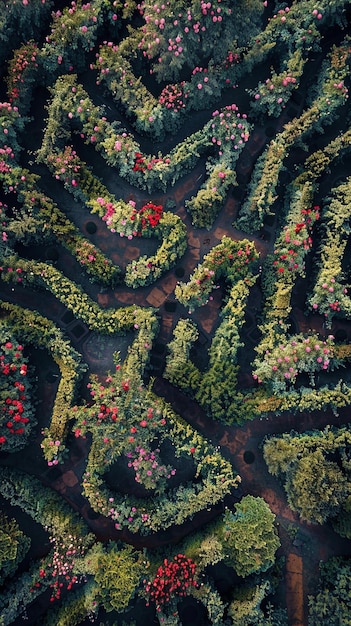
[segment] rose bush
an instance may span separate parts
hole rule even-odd
[[[28,377],[28,360],[23,353],[23,347],[2,322],[0,329],[0,395],[2,408],[0,418],[0,451],[14,452],[26,447],[28,437],[36,423],[34,406],[31,397],[31,383]]]

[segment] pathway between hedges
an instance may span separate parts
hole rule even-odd
[[[331,424],[340,425],[348,421],[346,411],[342,411],[338,419],[331,413],[300,414],[298,424],[293,416],[275,417],[255,420],[240,428],[221,425],[210,420],[199,406],[162,378],[162,369],[155,368],[155,391],[167,400],[179,414],[222,449],[223,454],[231,460],[242,479],[239,495],[250,494],[263,497],[277,516],[282,547],[279,552],[285,556],[284,578],[280,592],[287,607],[290,626],[305,626],[307,622],[307,595],[315,590],[319,561],[335,554],[351,554],[351,543],[344,541],[329,528],[309,525],[300,521],[288,506],[282,486],[268,472],[262,456],[261,444],[264,436],[294,430],[302,431]],[[94,513],[81,494],[81,481],[90,442],[73,438],[69,457],[61,467],[48,469],[40,456],[38,435],[34,473],[60,493],[87,521],[92,530],[103,540],[121,538],[138,546],[154,546],[176,542],[217,515],[222,506],[200,513],[184,525],[146,538],[136,537],[127,532],[116,532],[112,521]],[[188,249],[179,263],[186,279],[206,253],[226,235],[241,240],[244,234],[233,229],[232,223],[237,211],[244,185],[247,181],[254,162],[265,144],[267,138],[262,129],[254,131],[238,163],[238,179],[240,184],[230,195],[224,208],[211,231],[192,228],[184,207],[184,200],[194,194],[201,183],[199,176],[203,170],[201,164],[188,176],[178,183],[170,194],[156,198],[164,203],[165,199],[172,196],[176,203],[176,213],[186,222],[188,229]],[[82,272],[79,283],[104,308],[132,304],[157,307],[162,317],[157,343],[166,348],[177,320],[182,316],[187,317],[187,311],[178,303],[174,312],[167,310],[167,303],[173,300],[173,294],[177,279],[173,272],[169,272],[152,287],[135,290],[119,287],[113,292],[109,290],[102,291],[90,283]],[[73,345],[90,366],[90,371],[103,374],[112,362],[113,342],[99,360],[89,346],[90,330],[82,323],[83,333],[79,338],[73,333],[76,321],[65,324],[63,319],[66,309],[48,293],[41,294],[38,306],[38,294],[29,290],[6,285],[4,289],[5,299],[30,308],[38,308],[42,314],[52,319],[67,332]],[[138,239],[131,243],[120,239],[115,249],[115,240],[96,216],[91,217],[80,213],[78,218],[81,231],[86,233],[86,223],[92,219],[98,226],[94,241],[117,262],[139,257]],[[203,349],[207,350],[216,327],[221,301],[221,293],[219,289],[209,304],[193,314],[193,318],[200,327]],[[39,378],[42,402],[41,409],[48,417],[58,383],[46,380],[47,372],[41,370]],[[274,229],[273,225],[257,237],[251,237],[263,258],[272,248]],[[77,267],[70,255],[60,248],[57,267],[69,276],[77,276]],[[304,317],[302,304],[294,309],[294,319],[302,331],[314,323],[316,330],[324,331],[318,320]],[[6,464],[27,470],[30,458],[33,467],[32,449],[28,459],[25,452],[7,459]],[[242,381],[245,386],[253,386],[253,381],[243,373]],[[253,453],[252,463],[245,463],[244,454],[248,451]],[[299,529],[297,538],[292,539],[291,528]],[[226,498],[225,505],[236,501],[235,496]],[[165,361],[162,353],[159,362]]]

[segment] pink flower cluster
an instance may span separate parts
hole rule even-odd
[[[213,120],[211,125],[213,134],[211,142],[219,147],[219,155],[222,156],[224,145],[229,144],[236,150],[249,140],[249,130],[246,113],[241,115],[236,104],[227,105],[222,111],[215,110],[212,114]]]
[[[318,301],[313,301],[311,305],[314,312],[321,313],[327,318],[330,312],[331,314],[340,312],[342,308],[342,303],[343,297],[348,295],[348,289],[342,285],[333,277],[326,281],[326,280],[319,285],[318,294]]]
[[[135,474],[135,481],[143,485],[148,489],[154,489],[160,486],[160,480],[167,478],[169,478],[176,473],[176,470],[159,463],[159,455],[160,451],[158,448],[153,451],[146,450],[145,447],[137,446],[134,453],[128,452],[126,456],[131,459],[128,463],[128,467],[133,467]]]
[[[159,103],[169,109],[171,109],[175,112],[177,112],[185,107],[186,105],[183,99],[187,99],[189,92],[184,93],[183,89],[185,84],[183,80],[181,83],[176,83],[167,85],[162,91],[159,97]]]
[[[322,340],[316,335],[305,337],[301,335],[296,335],[291,338],[289,342],[279,344],[272,350],[266,350],[263,360],[257,360],[258,365],[253,374],[253,378],[259,383],[270,380],[290,383],[294,383],[298,374],[302,372],[314,373],[316,371],[328,369],[334,356],[334,338],[331,334],[326,340]]]
[[[59,154],[53,154],[48,157],[48,162],[54,170],[56,179],[62,181],[67,184],[70,184],[75,187],[78,186],[77,180],[73,177],[79,173],[81,165],[80,160],[72,146],[66,146],[64,151]]]
[[[8,83],[8,90],[10,102],[12,103],[18,99],[20,95],[21,87],[24,81],[23,77],[23,73],[31,68],[37,68],[38,66],[36,61],[37,53],[37,45],[34,43],[28,43],[15,51],[13,59],[10,63]]]

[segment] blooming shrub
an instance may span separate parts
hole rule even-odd
[[[253,376],[255,380],[272,384],[275,389],[286,389],[289,385],[294,384],[299,373],[304,372],[310,373],[312,377],[315,372],[323,370],[329,370],[338,365],[338,360],[335,356],[334,351],[334,338],[331,334],[326,340],[322,340],[316,335],[309,335],[307,338],[299,334],[291,336],[287,342],[277,344],[275,348],[271,350],[267,350],[263,358],[261,357],[254,362],[254,371]]]
[[[148,600],[147,605],[151,602],[155,602],[157,611],[161,611],[161,606],[170,602],[170,600],[176,596],[185,596],[190,593],[192,588],[198,588],[196,565],[191,559],[182,554],[178,554],[173,557],[173,560],[164,559],[163,565],[159,566],[155,578],[151,581],[144,581],[146,595]]]
[[[293,275],[298,275],[303,276],[305,267],[304,261],[306,254],[312,247],[313,242],[311,235],[313,226],[320,217],[320,207],[316,205],[311,208],[302,208],[300,211],[300,218],[294,214],[294,223],[290,221],[283,229],[276,242],[273,263],[278,274],[290,273]]]
[[[141,217],[141,230],[151,230],[157,226],[161,218],[163,209],[161,205],[156,205],[151,202],[149,202],[140,209],[139,214]]]
[[[134,288],[150,284],[162,275],[162,273],[171,268],[175,265],[178,259],[182,257],[186,249],[187,243],[186,235],[187,233],[185,224],[178,216],[170,212],[165,212],[161,214],[159,209],[159,212],[150,214],[151,219],[156,225],[152,227],[145,218],[145,229],[141,231],[142,235],[149,236],[154,235],[161,240],[161,244],[154,255],[149,257],[141,256],[136,260],[130,262],[126,268],[125,283],[129,286]]]
[[[46,38],[46,50],[49,52],[56,51],[57,62],[58,66],[62,64],[64,56],[67,55],[70,60],[74,58],[71,51],[76,51],[82,49],[87,52],[91,50],[95,42],[98,27],[101,23],[101,9],[103,3],[98,1],[83,3],[82,0],[72,0],[69,7],[64,7],[62,11],[58,10],[54,12],[51,26],[51,31]]]
[[[112,263],[113,262],[102,254],[100,249],[90,242],[82,238],[72,237],[69,241],[66,237],[66,245],[72,252],[80,264],[85,267],[86,271],[91,275],[91,281],[98,281],[114,286],[119,282],[120,276],[120,269]]]
[[[159,97],[159,103],[165,107],[173,110],[175,114],[186,107],[185,101],[188,96],[188,92],[184,93],[183,89],[185,84],[184,80],[179,83],[176,83],[167,85],[163,89]]]
[[[71,590],[73,586],[82,581],[82,576],[74,574],[74,570],[76,561],[84,556],[86,547],[86,542],[83,537],[70,535],[66,536],[56,536],[54,535],[50,537],[50,543],[53,544],[49,559],[42,560],[42,566],[39,570],[37,579],[34,583],[34,587],[39,588],[43,584],[50,587],[51,591],[50,603],[56,600],[60,600],[62,592]]]
[[[14,106],[19,106],[22,113],[29,105],[32,89],[32,85],[35,80],[35,72],[38,67],[37,59],[38,49],[36,42],[29,42],[15,51],[13,59],[10,61],[7,82],[7,87],[9,102]]]
[[[133,468],[135,472],[135,481],[143,485],[146,489],[158,492],[163,492],[166,486],[166,479],[169,478],[177,472],[171,466],[161,465],[159,455],[161,449],[147,450],[141,446],[137,446],[133,452],[131,451],[126,453],[126,457],[128,458],[128,467]],[[151,407],[148,411],[148,415],[153,413]]]
[[[304,58],[301,48],[297,48],[294,52],[288,59],[286,63],[286,68],[279,74],[273,71],[270,77],[266,79],[264,83],[260,82],[255,90],[248,90],[254,99],[251,104],[252,111],[258,113],[265,113],[271,116],[278,117],[291,97],[292,91],[298,88],[300,80],[307,58]]]
[[[0,365],[0,394],[1,402],[0,431],[0,451],[4,451],[13,452],[23,448],[26,445],[28,436],[34,424],[34,410],[29,396],[30,384],[27,377],[28,361],[23,355],[23,346],[19,344],[15,338],[3,328],[1,328]]]
[[[311,106],[300,115],[284,125],[284,130],[277,135],[268,145],[264,152],[257,159],[253,173],[250,180],[248,198],[241,206],[240,215],[236,222],[236,227],[247,232],[258,230],[262,227],[264,218],[269,212],[277,196],[276,194],[279,175],[282,169],[284,161],[293,145],[307,137],[312,131],[323,132],[323,126],[331,125],[336,118],[338,109],[347,101],[348,95],[343,88],[343,82],[348,72],[348,62],[350,50],[348,45],[344,44],[339,47],[332,49],[318,85],[318,92]]]
[[[65,146],[63,153],[53,153],[48,156],[48,165],[52,170],[57,180],[64,182],[66,188],[70,189],[70,186],[76,187],[78,184],[76,179],[81,167],[81,163],[80,160],[72,146]]]
[[[346,280],[344,268],[349,264],[345,254],[349,239],[350,201],[349,203],[351,179],[347,178],[346,182],[334,188],[330,199],[327,199],[328,204],[323,211],[323,221],[325,225],[325,231],[320,250],[320,256],[317,261],[318,265],[318,271],[308,301],[309,306],[313,312],[324,315],[328,327],[330,327],[334,317],[341,317],[350,318],[351,312],[349,289]]]

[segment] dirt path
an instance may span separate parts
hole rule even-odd
[[[210,420],[200,407],[160,376],[156,376],[154,390],[169,402],[178,413],[203,434],[221,447],[224,455],[229,458],[242,478],[240,493],[263,497],[277,517],[282,545],[280,552],[285,558],[284,588],[286,596],[281,601],[287,605],[290,626],[305,626],[307,622],[307,594],[313,593],[318,575],[318,562],[335,554],[351,554],[351,543],[344,541],[327,527],[314,526],[301,522],[288,506],[283,488],[274,477],[270,476],[263,459],[261,446],[264,436],[289,431],[293,428],[300,432],[314,428],[322,428],[327,424],[341,425],[348,422],[347,410],[341,411],[339,419],[331,413],[300,414],[298,421],[291,415],[255,420],[240,428],[221,425]],[[87,443],[79,439],[72,444],[69,458],[56,472],[46,469],[42,474],[43,481],[51,485],[81,513],[97,536],[103,540],[121,538],[138,546],[154,546],[177,541],[218,514],[218,510],[200,513],[190,522],[165,533],[160,533],[148,539],[133,537],[128,532],[118,533],[110,520],[94,515],[81,493],[80,483],[88,450]],[[194,194],[200,185],[199,172],[203,172],[203,164],[199,164],[190,175],[185,177],[167,194],[158,198],[162,202],[171,195],[176,203],[176,212],[188,226],[188,245],[186,253],[179,263],[186,279],[206,253],[226,235],[240,240],[246,236],[232,227],[239,205],[240,187],[234,188],[212,230],[193,229],[184,207],[185,199]],[[188,313],[179,304],[175,304],[174,311],[167,311],[166,302],[174,301],[173,292],[178,279],[172,270],[149,288],[135,290],[119,287],[114,291],[108,290],[100,291],[98,287],[91,285],[85,275],[81,274],[81,284],[102,308],[121,306],[134,303],[158,308],[162,318],[157,342],[166,348],[177,320]],[[68,333],[73,346],[82,353],[92,372],[106,368],[107,358],[98,363],[86,346],[91,335],[88,328],[82,339],[75,337],[70,328],[63,323],[64,307],[48,293],[43,294],[5,285],[3,292],[5,299],[30,308],[38,308],[42,314],[52,319]],[[137,258],[141,252],[137,245],[118,241],[106,231],[104,224],[95,215],[93,219],[98,227],[96,242],[115,260]],[[203,335],[204,345],[209,345],[218,319],[222,293],[218,290],[214,295],[213,301],[193,315]],[[248,178],[254,162],[267,140],[263,130],[258,129],[253,134],[238,163],[238,178],[243,184]],[[297,326],[303,331],[314,325],[316,330],[323,331],[319,318],[305,318],[302,305],[297,301],[293,313]],[[274,227],[265,229],[264,239],[259,236],[248,238],[254,240],[262,259],[272,250]],[[69,275],[77,270],[71,256],[60,249],[59,267]],[[43,380],[46,396],[44,411],[47,411],[56,388]],[[75,221],[83,233],[90,216],[82,212],[77,212]],[[252,452],[251,463],[245,462],[244,452]],[[27,461],[22,454],[22,460],[18,458],[19,467]],[[16,464],[16,455],[12,460],[5,464]]]

